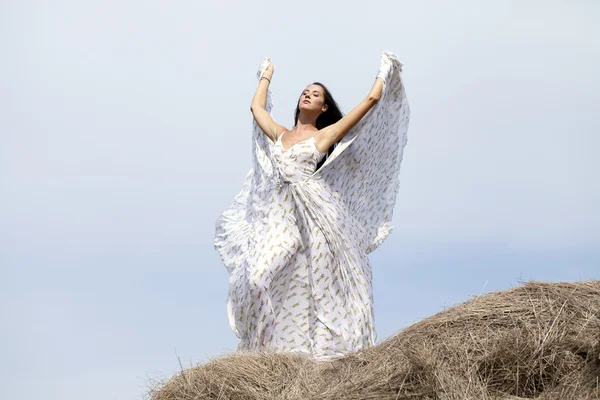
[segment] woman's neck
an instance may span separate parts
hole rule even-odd
[[[296,125],[294,129],[297,132],[313,131],[317,130],[316,125],[316,123],[317,117],[313,117],[304,115],[301,113],[298,118]]]

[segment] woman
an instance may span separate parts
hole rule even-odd
[[[367,254],[375,249],[391,232],[391,220],[397,192],[399,171],[408,125],[409,109],[400,75],[403,66],[394,54],[383,52],[377,77],[367,97],[346,115],[342,115],[328,90],[320,83],[309,84],[301,94],[296,109],[294,127],[290,130],[274,122],[270,115],[271,107],[269,85],[275,69],[268,58],[260,65],[258,86],[250,108],[254,117],[253,144],[253,166],[233,204],[217,219],[215,245],[230,275],[230,287],[227,305],[231,327],[240,339],[239,350],[289,351],[309,355],[320,359],[338,356],[373,345],[375,341],[371,269]]]

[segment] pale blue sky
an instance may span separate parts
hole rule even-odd
[[[349,110],[368,93],[378,69],[380,50],[395,51],[404,63],[404,79],[412,114],[392,235],[373,255],[376,324],[381,341],[409,324],[482,292],[508,288],[528,279],[558,281],[600,278],[600,198],[599,121],[600,3],[596,1],[393,1],[370,1],[359,8],[346,1],[256,2],[151,1],[57,1],[5,0],[0,3],[0,247],[0,399],[136,399],[143,396],[148,378],[167,377],[178,369],[175,348],[184,363],[201,362],[234,349],[237,343],[226,319],[227,273],[212,245],[215,219],[230,205],[250,165],[251,115],[248,108],[256,84],[255,71],[266,54],[274,60],[275,120],[291,128],[295,100],[306,84],[316,80],[326,83],[345,112]]]

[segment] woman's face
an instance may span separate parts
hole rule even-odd
[[[311,113],[318,112],[319,114],[326,111],[328,106],[324,104],[324,92],[322,87],[318,85],[313,85],[311,84],[305,88],[300,97],[298,105],[301,111]]]

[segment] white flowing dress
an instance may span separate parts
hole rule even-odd
[[[392,231],[391,221],[399,184],[399,171],[405,145],[410,111],[401,78],[402,65],[394,54],[383,52],[382,62],[390,63],[381,99],[341,141],[320,168],[315,168],[326,154],[318,151],[313,136],[284,150],[280,135],[275,143],[263,133],[255,122],[253,132],[253,166],[233,204],[217,219],[214,245],[229,273],[228,316],[233,331],[240,339],[238,350],[261,351],[288,351],[305,354],[321,359],[339,356],[374,345],[376,337],[374,322],[371,266],[367,255],[381,244]],[[272,95],[268,91],[267,110],[272,110]]]

